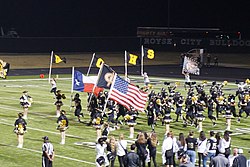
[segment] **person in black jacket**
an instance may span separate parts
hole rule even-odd
[[[238,156],[234,158],[233,164],[232,167],[246,167],[247,163],[247,159],[246,158],[243,154],[243,150],[242,149],[238,149]]]
[[[136,145],[134,144],[132,144],[130,148],[132,150],[127,154],[126,159],[126,166],[129,167],[140,167],[139,159],[139,155],[136,153],[135,152]]]
[[[138,134],[137,141],[136,139],[135,144],[137,148],[137,153],[139,156],[140,165],[142,165],[142,167],[145,167],[146,164],[145,163],[148,153],[146,149],[147,145],[147,138],[143,132],[141,132]]]
[[[150,157],[150,161],[148,163],[148,167],[151,167],[151,157],[154,165],[154,167],[157,167],[156,158],[156,150],[158,143],[158,141],[156,133],[152,133],[148,139],[147,141],[149,152]]]
[[[78,122],[82,123],[81,122],[81,118],[80,120],[81,115],[83,118],[84,116],[82,112],[81,113],[82,109],[80,95],[77,93],[76,93],[73,100],[75,103],[75,113],[74,113],[77,118],[78,118]]]

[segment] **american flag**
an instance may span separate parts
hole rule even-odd
[[[140,91],[138,87],[131,84],[126,81],[116,74],[114,80],[113,86],[112,86],[109,94],[109,98],[124,106],[128,109],[130,109],[130,106],[134,107],[136,110],[143,111],[145,107],[147,99],[147,93],[142,91]]]

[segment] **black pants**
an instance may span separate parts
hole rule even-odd
[[[126,156],[118,156],[118,160],[120,167],[125,167],[124,160],[125,162],[124,157]]]
[[[42,157],[42,167],[52,167],[52,161],[50,161],[47,157],[43,156]]]
[[[148,163],[148,167],[151,167],[151,158],[153,161],[154,167],[157,167],[156,159],[156,155],[152,156],[150,156],[150,161]]]

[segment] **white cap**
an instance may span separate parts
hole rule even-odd
[[[238,149],[238,153],[241,154],[243,154],[243,150],[242,149]]]

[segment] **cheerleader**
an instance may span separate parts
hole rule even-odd
[[[60,144],[64,145],[65,143],[65,139],[66,135],[65,132],[68,128],[68,120],[65,114],[67,113],[63,110],[61,110],[60,115],[57,120],[58,126],[57,125],[57,130],[59,130],[61,134],[61,140]]]
[[[170,113],[171,115],[171,110],[173,109],[172,104],[173,106],[172,100],[169,99],[167,102],[162,105],[162,109],[164,114],[163,121],[163,125],[165,122],[166,130],[166,135],[170,130],[170,122],[172,122],[172,119]]]
[[[131,105],[130,110],[129,109],[124,117],[125,121],[126,121],[128,126],[129,126],[130,131],[130,135],[129,138],[133,139],[134,137],[134,127],[137,123],[136,124],[137,114],[138,114],[136,110],[135,110]]]
[[[23,108],[23,112],[24,110],[23,114],[23,118],[26,119],[27,119],[28,110],[29,106],[30,108],[33,101],[31,96],[29,94],[28,96],[28,91],[23,91],[23,94],[20,98],[20,103]]]
[[[202,122],[204,121],[205,117],[203,114],[205,105],[205,102],[203,101],[199,101],[197,102],[197,106],[196,121],[196,126],[198,127],[198,131],[201,132],[202,130]]]
[[[102,131],[102,139],[103,137],[106,141],[107,139],[110,131],[109,124],[108,123],[104,123],[103,127],[104,127]]]
[[[78,122],[82,123],[81,122],[80,118],[81,116],[84,117],[83,113],[81,113],[82,109],[80,95],[77,93],[76,93],[73,100],[75,103],[75,113],[74,113],[77,118],[78,118]]]
[[[63,106],[63,104],[62,99],[66,99],[65,95],[63,94],[61,94],[61,90],[57,90],[56,93],[56,102],[54,103],[56,106],[56,116],[59,117],[60,115],[61,106]]]
[[[225,102],[226,100],[223,94],[222,93],[218,93],[216,100],[215,99],[216,105],[216,117],[218,120],[219,114],[219,113],[223,113],[221,112],[225,111]]]
[[[56,80],[55,78],[52,78],[50,82],[50,83],[52,87],[50,91],[50,93],[54,93],[54,94],[56,98],[56,93],[57,89]]]
[[[103,124],[103,117],[102,106],[98,106],[100,107],[96,108],[94,117],[93,118],[92,122],[93,126],[96,130],[97,137],[97,141],[101,136],[101,128]]]
[[[227,126],[226,130],[230,131],[231,125],[231,119],[233,115],[232,115],[230,107],[230,103],[227,103],[225,109],[225,113],[224,117],[226,118],[226,124]]]
[[[23,146],[24,138],[23,140],[24,134],[26,131],[26,127],[27,123],[26,123],[25,119],[21,118],[23,117],[23,113],[19,113],[18,115],[18,119],[16,120],[14,124],[15,128],[14,129],[14,133],[16,133],[17,134],[18,144],[17,148],[22,148]]]

